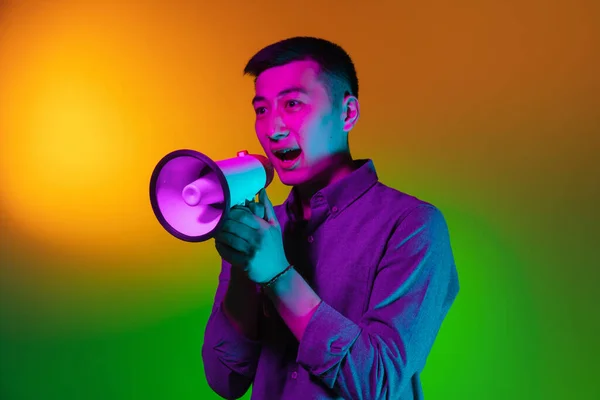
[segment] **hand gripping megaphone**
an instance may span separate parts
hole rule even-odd
[[[246,200],[252,201],[261,189],[266,187],[272,182],[274,175],[273,166],[266,156],[251,154],[244,150],[237,153],[237,157],[218,161],[214,161],[205,155],[196,151],[184,149],[171,152],[161,159],[155,167],[150,180],[150,200],[154,214],[164,229],[180,240],[191,242],[202,242],[213,238],[219,230],[227,217],[231,207],[244,204]]]

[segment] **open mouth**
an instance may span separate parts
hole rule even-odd
[[[298,159],[302,152],[302,150],[300,149],[286,149],[282,150],[274,151],[274,155],[279,159],[285,164],[289,164],[292,163]]]

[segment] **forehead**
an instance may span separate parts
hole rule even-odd
[[[320,68],[317,62],[310,60],[305,60],[301,61],[296,61],[280,66],[270,68],[261,73],[256,80],[255,87],[256,94],[267,97],[274,97],[277,93],[290,87],[301,87],[311,92],[322,87],[322,83],[318,79]]]

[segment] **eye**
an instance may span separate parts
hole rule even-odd
[[[261,115],[265,113],[266,112],[266,108],[264,107],[257,107],[255,110],[256,115]]]
[[[301,102],[300,102],[296,100],[290,100],[286,102],[286,107],[289,108],[296,108],[296,107],[300,106]]]

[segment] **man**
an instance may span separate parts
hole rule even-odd
[[[347,136],[359,119],[358,82],[353,62],[341,47],[322,39],[296,36],[261,49],[248,63],[244,72],[255,77],[255,96],[252,103],[256,112],[255,133],[283,183],[293,188],[283,205],[273,207],[264,190],[259,193],[259,201],[235,208],[214,242],[223,262],[212,313],[207,324],[202,352],[208,384],[223,398],[240,398],[252,387],[252,399],[423,399],[420,375],[443,320],[458,292],[458,280],[445,219],[435,206],[379,183],[372,160],[352,160]]]

